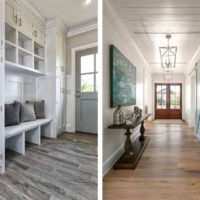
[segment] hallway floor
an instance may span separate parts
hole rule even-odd
[[[198,143],[194,134],[194,129],[189,128],[186,124],[162,124],[146,123],[146,135],[150,135],[150,141],[136,169],[137,170],[110,170],[104,179],[104,200],[158,200],[200,200],[200,143]]]
[[[6,173],[0,176],[0,200],[74,200],[78,199],[87,200],[93,200],[97,198],[97,136],[95,135],[79,133],[62,133],[58,139],[42,139],[42,145],[40,146],[28,144],[26,150],[25,156],[20,155],[10,151],[6,151]]]

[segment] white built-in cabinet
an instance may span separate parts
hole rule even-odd
[[[39,94],[44,96],[43,98],[47,101],[51,102],[55,102],[55,108],[49,108],[49,110],[53,109],[54,127],[54,128],[57,133],[58,134],[62,132],[66,129],[66,77],[65,73],[66,65],[66,34],[65,29],[62,25],[58,18],[53,18],[55,19],[52,19],[47,22],[46,35],[46,41],[47,45],[46,49],[47,65],[48,66],[47,71],[47,77],[43,77],[39,78],[39,85],[43,85],[44,88],[46,85],[46,90],[48,90],[48,94]],[[49,88],[49,79],[52,79],[53,84],[51,90],[47,89]]]
[[[35,75],[36,76],[40,76],[46,74],[45,63],[45,24],[43,23],[27,10],[19,1],[15,0],[6,0],[5,6],[6,20],[5,26],[6,32],[6,36],[5,40],[6,46],[5,56],[6,62],[6,70],[11,71]]]
[[[27,100],[36,101],[41,100],[45,100],[45,112],[47,118],[52,119],[51,128],[46,132],[45,137],[56,138],[58,133],[60,133],[65,130],[66,121],[65,117],[66,109],[66,77],[65,73],[66,63],[66,36],[65,27],[60,24],[57,18],[49,23],[27,2],[23,2],[22,0],[0,0],[0,92],[0,173],[3,173],[5,169],[5,142],[7,141],[5,138],[4,113],[4,104],[13,102],[15,99],[23,103]],[[12,144],[16,141],[13,139]]]

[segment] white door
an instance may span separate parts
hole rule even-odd
[[[62,77],[58,76],[56,78],[56,125],[57,133],[59,133],[61,128],[61,114],[62,110],[61,105],[61,78]]]
[[[5,136],[4,119],[4,79],[5,75],[4,68],[4,48],[5,48],[3,43],[0,43],[0,81],[0,173],[3,173],[5,170]],[[0,0],[0,36],[0,40],[4,41],[4,20],[3,22],[4,16],[4,10],[5,2],[4,0]]]
[[[18,26],[20,31],[21,31],[25,34],[31,37],[33,36],[33,29],[32,20],[25,14],[23,12],[20,8],[18,11]]]
[[[5,6],[6,21],[11,24],[15,26],[17,26],[17,6],[9,1],[6,1]]]
[[[97,48],[91,48],[86,50],[78,51],[76,54],[76,131],[82,132],[93,133],[97,133],[97,99],[97,90],[98,92],[97,77],[98,72],[97,65]]]
[[[45,32],[43,28],[38,24],[39,25],[35,24],[33,26],[33,36],[35,41],[42,45],[44,45],[44,38]]]

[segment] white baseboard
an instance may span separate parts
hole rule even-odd
[[[114,164],[121,156],[124,152],[124,144],[123,144],[107,159],[103,164],[103,176],[105,176],[107,172],[111,169]],[[140,127],[137,127],[134,131],[131,136],[131,140],[134,141],[136,138],[138,136]]]
[[[65,131],[68,132],[75,132],[74,128],[69,124],[68,123],[65,127]]]

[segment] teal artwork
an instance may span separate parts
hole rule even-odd
[[[116,107],[119,105],[123,106],[134,105],[136,104],[136,68],[115,46],[111,45],[110,48],[110,81],[111,103],[110,101],[111,107]]]

